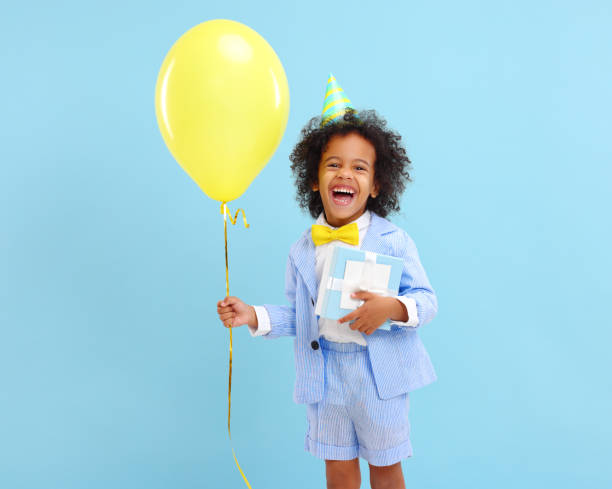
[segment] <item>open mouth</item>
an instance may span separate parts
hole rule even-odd
[[[330,191],[332,202],[339,206],[346,206],[351,204],[355,197],[355,191],[351,189],[345,188],[337,188]]]

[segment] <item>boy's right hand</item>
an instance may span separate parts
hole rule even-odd
[[[238,298],[229,295],[217,303],[217,311],[221,320],[225,327],[236,327],[244,325],[248,325],[254,327],[258,327],[257,317],[255,313],[255,309]]]

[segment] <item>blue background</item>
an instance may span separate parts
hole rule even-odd
[[[245,487],[232,456],[227,430],[228,333],[216,316],[216,302],[225,295],[223,223],[218,203],[205,196],[173,160],[160,135],[154,114],[154,86],[164,55],[181,34],[198,23],[215,18],[235,19],[255,29],[274,47],[286,70],[291,94],[291,111],[285,136],[273,158],[241,198],[230,205],[245,208],[251,228],[229,226],[230,292],[251,304],[286,303],[282,288],[288,248],[313,221],[297,209],[288,156],[306,120],[320,112],[328,73],[333,72],[357,108],[376,108],[402,136],[414,166],[413,181],[402,199],[402,213],[391,218],[414,238],[440,304],[439,316],[420,331],[440,380],[411,394],[413,457],[402,462],[408,488],[606,488],[612,484],[609,456],[612,433],[611,328],[609,309],[611,176],[612,7],[605,1],[288,2],[230,0],[223,2],[24,2],[4,6],[0,25],[2,116],[0,120],[0,487],[17,489]],[[253,488],[325,487],[324,462],[304,452],[305,408],[292,402],[294,372],[292,339],[253,339],[245,327],[235,329],[232,404],[233,446]],[[367,465],[362,462],[363,487],[368,487]]]

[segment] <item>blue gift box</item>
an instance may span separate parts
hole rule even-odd
[[[398,295],[401,276],[403,268],[403,260],[395,257],[357,249],[334,244],[333,248],[325,262],[319,287],[318,297],[314,313],[322,317],[337,320],[363,304],[362,300],[349,297],[353,292],[366,290],[381,295],[394,297]],[[391,323],[387,320],[380,328],[390,329]]]

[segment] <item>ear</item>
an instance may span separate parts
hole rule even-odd
[[[314,192],[318,191],[319,189],[318,182],[314,182],[311,187]]]
[[[371,197],[374,198],[375,198],[378,196],[379,192],[379,185],[377,181],[375,181],[374,184],[373,189],[371,193]]]

